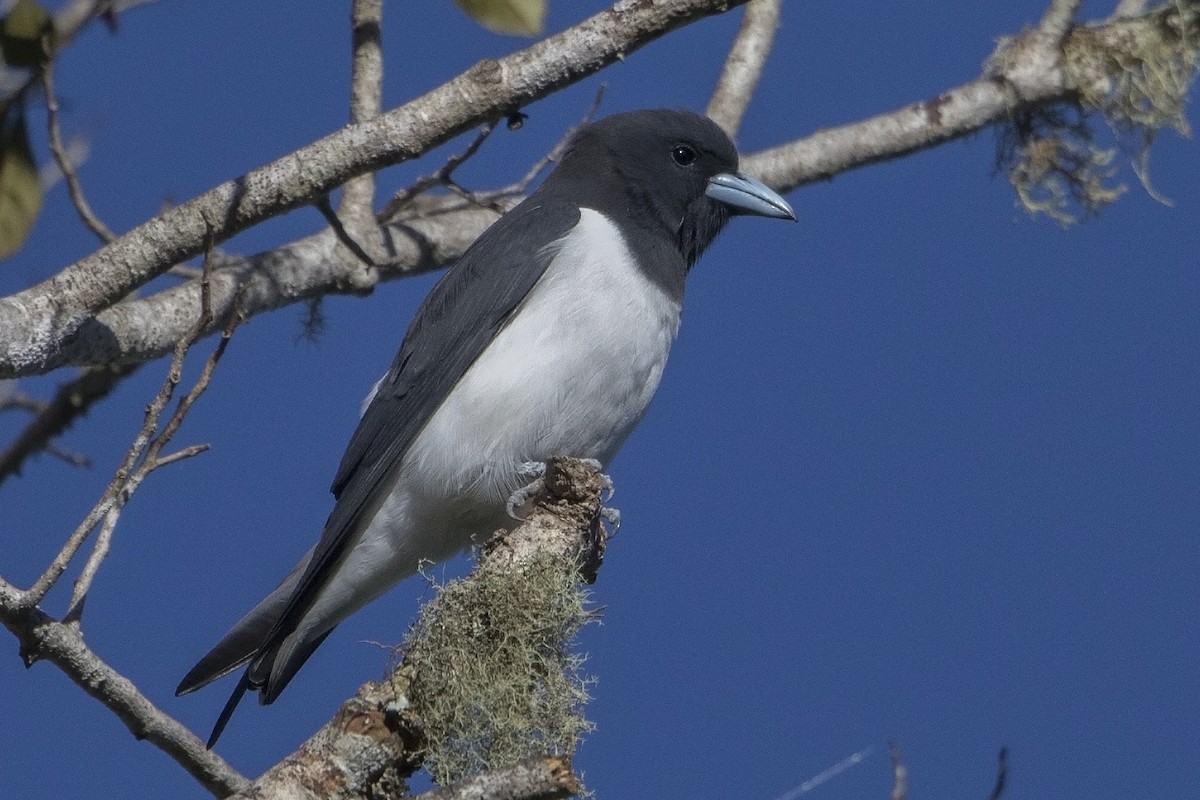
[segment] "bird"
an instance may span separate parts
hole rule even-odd
[[[245,666],[207,742],[213,748],[245,692],[258,691],[260,703],[270,705],[341,621],[429,562],[439,562],[516,523],[505,502],[526,482],[528,466],[558,455],[594,460],[605,468],[642,418],[658,385],[679,326],[686,276],[731,217],[741,214],[795,220],[793,209],[777,192],[738,170],[738,153],[730,137],[713,121],[689,110],[649,109],[616,114],[580,127],[557,164],[538,188],[489,227],[446,273],[419,307],[390,368],[371,390],[331,486],[335,502],[319,540],[271,593],[241,619],[183,678],[175,694],[185,695]]]

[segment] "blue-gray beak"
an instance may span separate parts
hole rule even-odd
[[[709,180],[706,191],[707,196],[732,208],[735,213],[755,215],[775,218],[796,220],[795,213],[787,202],[777,193],[758,180],[741,173],[722,173],[714,176]]]

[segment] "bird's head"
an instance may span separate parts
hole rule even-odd
[[[732,141],[716,123],[693,112],[661,109],[636,111],[614,115],[580,129],[558,168],[547,182],[563,181],[586,195],[576,202],[601,211],[630,215],[638,224],[666,234],[675,241],[690,268],[732,215],[743,214],[795,219],[794,212],[783,198],[760,182],[738,171],[738,153]]]

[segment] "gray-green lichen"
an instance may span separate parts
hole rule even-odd
[[[537,754],[572,756],[580,740],[592,727],[583,715],[589,681],[582,672],[583,657],[572,649],[578,630],[592,618],[577,571],[565,568],[558,559],[534,558],[517,570],[490,569],[486,558],[471,577],[441,586],[438,596],[423,609],[404,645],[405,670],[413,681],[409,695],[427,740],[427,765],[435,781],[442,785]]]
[[[1136,173],[1153,196],[1145,168],[1156,132],[1171,127],[1183,135],[1190,135],[1185,114],[1186,101],[1200,62],[1200,1],[1174,0],[1143,17],[1113,22],[1094,28],[1083,26],[1073,29],[1062,44],[1062,65],[1069,82],[1076,88],[1076,106],[1056,105],[1017,114],[1001,133],[997,161],[1016,191],[1020,206],[1030,214],[1045,214],[1065,227],[1078,221],[1080,214],[1095,215],[1125,192],[1125,187],[1115,180],[1114,160],[1119,149],[1134,152]],[[1099,115],[1115,135],[1116,148],[1099,145],[1093,120]],[[1020,55],[1012,46],[1002,46],[994,63],[1002,69],[1004,54]]]

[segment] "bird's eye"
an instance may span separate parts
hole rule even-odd
[[[672,149],[671,154],[672,158],[676,164],[682,167],[690,166],[697,158],[697,153],[693,148],[687,145],[677,145]]]

